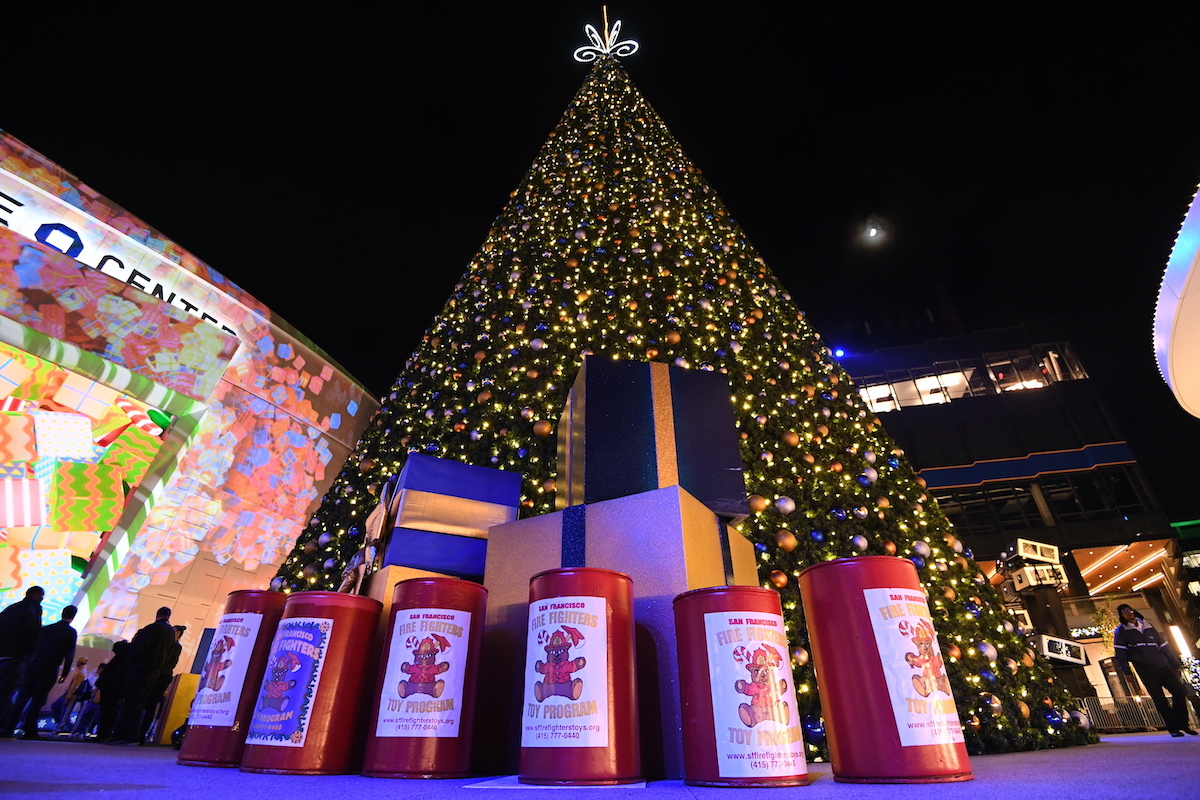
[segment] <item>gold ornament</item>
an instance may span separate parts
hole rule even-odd
[[[779,530],[775,537],[775,543],[785,552],[789,553],[793,551],[797,545],[797,540],[792,532],[785,530]]]
[[[769,578],[770,581],[776,588],[781,589],[788,585],[788,576],[783,571],[775,570],[770,573]]]

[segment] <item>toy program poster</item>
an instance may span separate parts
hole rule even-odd
[[[732,778],[787,777],[807,774],[786,633],[782,616],[756,611],[706,612],[704,618],[719,776]],[[678,657],[705,657],[698,653],[688,654],[680,653]]]
[[[864,597],[871,620],[901,744],[905,746],[940,745],[965,741],[926,599],[920,590],[893,588],[864,589]]]
[[[312,706],[325,661],[334,619],[294,617],[281,620],[273,641],[265,673],[245,743],[293,747],[303,747],[308,730]]]
[[[608,662],[607,604],[604,597],[571,596],[545,599],[530,603],[521,741],[523,747],[608,747],[609,741]]]
[[[257,641],[263,614],[247,612],[236,612],[223,615],[216,628],[200,677],[197,693],[189,714],[188,725],[231,727],[234,723],[251,656]]]
[[[380,701],[376,732],[377,737],[458,737],[463,704],[463,691],[472,615],[469,611],[435,608],[400,609],[396,615]]]

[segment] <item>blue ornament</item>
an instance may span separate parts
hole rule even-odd
[[[892,456],[887,459],[888,464],[893,468],[898,468],[900,463],[899,458]]]
[[[813,529],[810,533],[810,537],[817,542],[823,542],[825,538],[825,534],[821,531],[817,529]]]
[[[356,537],[360,535],[360,532],[357,525],[352,525],[346,534],[351,537]]]
[[[830,510],[830,514],[839,521],[844,521],[847,517],[847,512],[843,509],[839,507],[832,507]]]
[[[767,547],[764,543],[760,542],[756,542],[754,546],[758,552],[767,552]]]
[[[926,563],[925,559],[920,556],[914,555],[910,559],[915,566],[919,569],[925,567]]]
[[[963,554],[966,558],[971,559],[973,558],[973,551],[969,547],[964,547]]]
[[[1061,730],[1063,723],[1063,716],[1057,709],[1051,708],[1044,711],[1043,715],[1049,725],[1056,731]]]
[[[860,485],[864,487],[868,487],[871,485],[872,481],[864,475],[859,475],[857,481]]]
[[[805,740],[811,744],[818,745],[825,741],[825,729],[821,718],[813,716],[809,716],[804,719],[803,724],[805,735]]]
[[[979,604],[969,600],[964,603],[964,607],[967,612],[978,618],[981,612]]]
[[[995,674],[990,670],[984,669],[979,674],[981,678],[982,678],[990,684],[994,684],[997,679]]]

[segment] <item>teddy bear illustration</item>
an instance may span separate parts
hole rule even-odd
[[[223,659],[222,657],[236,646],[235,640],[228,636],[223,636],[213,644],[209,660],[205,663],[197,691],[207,689],[218,692],[224,683],[225,677],[221,673],[232,665],[232,659]]]
[[[293,679],[284,680],[287,674],[294,673],[300,669],[301,663],[298,657],[290,652],[284,652],[279,654],[271,666],[271,678],[263,683],[263,693],[258,711],[268,708],[274,708],[281,712],[286,710],[292,699],[285,696],[285,693],[296,686],[297,681]]]
[[[790,719],[789,706],[782,698],[787,686],[785,679],[776,679],[774,670],[783,663],[783,657],[771,646],[764,644],[751,653],[744,647],[738,647],[733,654],[735,661],[744,665],[750,676],[750,680],[737,680],[734,685],[736,691],[752,698],[749,704],[744,703],[739,706],[739,718],[748,727],[753,727],[766,720],[775,720],[785,723]]]
[[[936,634],[929,621],[922,619],[916,625],[910,626],[907,621],[901,622],[899,627],[902,634],[910,638],[916,648],[916,653],[905,653],[905,661],[914,669],[920,670],[920,674],[912,676],[912,683],[919,696],[927,697],[934,691],[940,691],[948,695],[951,691],[948,679],[943,670],[943,661],[940,655],[934,648]]]
[[[536,661],[534,667],[535,671],[545,676],[545,680],[534,683],[534,695],[538,702],[555,695],[577,700],[581,695],[583,687],[583,680],[570,675],[586,666],[586,660],[583,656],[571,659],[569,652],[571,647],[578,647],[585,637],[575,628],[564,626],[552,634],[544,648],[547,654],[547,662]],[[540,634],[539,641],[543,640]]]
[[[414,694],[425,694],[436,698],[440,697],[445,687],[445,681],[437,678],[439,674],[446,672],[451,666],[447,663],[435,663],[438,654],[450,650],[450,641],[437,634],[432,634],[418,642],[416,637],[409,637],[406,644],[413,654],[413,663],[405,662],[400,666],[401,671],[411,677],[407,680],[401,680],[398,685],[398,693],[401,698]]]

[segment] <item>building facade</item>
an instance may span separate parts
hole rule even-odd
[[[362,386],[310,341],[238,286],[17,139],[0,132],[0,496],[0,605],[16,600],[33,583],[47,588],[46,615],[71,602],[81,607],[76,626],[99,641],[128,638],[163,605],[174,608],[173,621],[187,626],[182,664],[189,664],[205,629],[214,627],[230,590],[265,587],[379,405]]]

